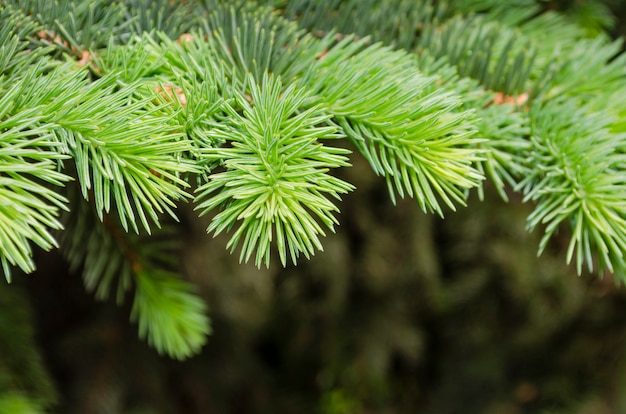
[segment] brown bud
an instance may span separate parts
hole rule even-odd
[[[160,87],[155,87],[155,92],[160,93],[164,100],[173,101],[175,98],[182,107],[186,107],[187,101],[186,97],[182,89],[178,87],[174,86],[170,84],[165,84],[164,86],[165,90]]]
[[[188,33],[184,33],[177,39],[177,43],[184,45],[191,43],[194,38],[193,35],[192,35]]]

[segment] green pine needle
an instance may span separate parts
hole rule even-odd
[[[478,186],[483,177],[473,164],[482,159],[481,152],[475,145],[482,141],[474,137],[476,130],[475,119],[471,111],[457,112],[462,103],[459,98],[448,92],[431,87],[436,79],[419,73],[411,56],[402,51],[394,51],[379,44],[369,46],[367,39],[358,41],[348,37],[329,49],[315,64],[301,83],[315,92],[315,98],[310,101],[318,104],[334,117],[347,135],[369,162],[376,173],[386,178],[392,200],[395,201],[395,195],[415,197],[424,211],[433,211],[443,214],[439,199],[454,211],[456,204],[464,205],[466,189]]]
[[[19,107],[39,107],[39,113],[66,153],[72,156],[83,195],[87,199],[93,198],[100,217],[109,212],[114,204],[125,228],[131,227],[138,233],[138,221],[149,232],[152,223],[159,223],[158,215],[165,212],[173,216],[174,201],[188,197],[184,188],[189,186],[180,176],[197,170],[183,155],[193,147],[170,123],[169,119],[158,114],[158,107],[151,103],[154,96],[140,97],[138,83],[119,88],[116,74],[110,74],[94,82],[87,82],[84,71],[72,72],[66,64],[45,75],[41,75],[41,69],[35,69],[21,80],[19,94],[13,105]]]
[[[10,265],[17,266],[25,272],[33,272],[34,266],[30,241],[46,250],[56,247],[57,242],[48,231],[62,227],[58,219],[59,209],[66,209],[66,200],[59,192],[52,189],[49,184],[59,186],[71,178],[56,170],[58,161],[66,157],[58,152],[58,145],[51,134],[44,128],[37,126],[38,117],[37,110],[29,109],[13,112],[12,105],[20,88],[14,87],[6,91],[0,99],[0,258],[6,279],[10,280]]]
[[[332,231],[337,221],[333,214],[338,209],[327,197],[339,199],[339,195],[352,189],[351,185],[329,174],[330,169],[348,165],[345,155],[349,151],[323,145],[319,140],[340,138],[337,127],[329,123],[329,116],[314,108],[300,110],[307,97],[306,93],[292,85],[283,91],[281,82],[276,78],[265,75],[260,85],[249,76],[250,102],[243,96],[239,96],[236,103],[242,108],[242,113],[227,104],[228,120],[216,126],[210,133],[217,140],[227,140],[227,146],[201,149],[201,158],[208,161],[221,160],[225,170],[211,174],[208,182],[198,188],[197,207],[204,214],[216,208],[222,209],[213,219],[208,229],[218,234],[238,226],[228,244],[232,252],[241,243],[240,259],[247,261],[254,253],[257,267],[264,263],[269,266],[271,242],[275,242],[281,262],[285,266],[288,251],[294,264],[301,251],[307,258],[322,247],[318,237],[325,234],[319,222]]]
[[[556,100],[536,107],[531,111],[532,145],[528,153],[528,174],[517,187],[525,193],[525,199],[537,201],[535,211],[528,217],[528,227],[532,230],[541,224],[545,226],[545,234],[540,244],[539,252],[543,251],[561,223],[570,223],[572,234],[567,255],[568,263],[575,255],[577,272],[581,273],[584,263],[590,272],[594,267],[594,251],[597,255],[599,272],[605,269],[623,276],[626,270],[626,262],[622,254],[626,249],[626,204],[624,200],[624,159],[620,143],[626,138],[625,134],[615,135],[608,130],[613,118],[605,114],[588,112],[585,108],[577,108],[574,100]]]

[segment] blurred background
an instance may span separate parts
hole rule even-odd
[[[324,240],[324,251],[294,267],[262,269],[240,263],[225,251],[226,237],[211,238],[204,233],[209,219],[199,221],[191,210],[183,224],[186,240],[182,255],[184,272],[207,301],[214,331],[201,354],[182,363],[162,357],[137,338],[137,326],[129,322],[130,306],[119,307],[112,301],[100,303],[84,291],[80,273],[72,273],[58,253],[38,253],[38,272],[14,278],[13,284],[0,290],[0,379],[56,402],[54,412],[72,414],[317,413],[321,414],[470,413],[505,414],[537,413],[626,414],[626,288],[617,286],[611,275],[577,275],[574,268],[564,263],[569,235],[563,231],[539,259],[536,255],[540,234],[525,231],[525,220],[532,208],[513,195],[506,205],[488,187],[484,203],[471,196],[469,207],[446,213],[445,219],[421,213],[415,200],[401,200],[395,206],[390,202],[385,185],[357,155],[352,157],[353,166],[341,174],[358,188],[341,202],[340,226]],[[626,20],[617,18],[612,33],[623,36]],[[626,15],[621,1],[610,2],[616,16]],[[550,7],[560,8],[583,2],[550,2]]]

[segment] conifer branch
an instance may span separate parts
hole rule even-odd
[[[332,213],[339,210],[325,195],[339,199],[339,195],[351,191],[352,185],[328,174],[329,169],[348,165],[345,155],[348,151],[323,145],[320,140],[340,138],[336,127],[328,123],[330,117],[313,108],[301,111],[306,96],[305,92],[292,86],[282,92],[282,85],[278,79],[265,75],[260,85],[250,76],[249,81],[251,103],[242,95],[237,97],[236,104],[243,109],[241,114],[227,103],[225,109],[230,118],[215,127],[210,133],[214,140],[225,140],[229,146],[200,149],[201,158],[210,162],[220,160],[226,171],[210,174],[208,182],[198,188],[197,207],[204,214],[219,207],[223,210],[213,218],[208,230],[218,234],[239,225],[228,244],[232,252],[241,242],[240,260],[247,260],[255,253],[257,267],[264,263],[269,266],[271,242],[276,243],[281,263],[285,266],[288,251],[294,264],[301,251],[307,258],[322,247],[318,235],[325,235],[317,219],[332,231],[337,221]]]
[[[19,87],[6,90],[0,100],[0,259],[6,278],[10,281],[10,266],[17,266],[25,272],[32,272],[35,268],[32,258],[31,241],[46,251],[58,245],[48,230],[62,228],[58,218],[59,209],[65,209],[66,200],[62,195],[50,188],[47,184],[61,186],[70,178],[56,170],[57,162],[66,156],[58,152],[59,145],[45,128],[37,127],[38,115],[35,109],[26,109],[11,113],[11,105],[19,92]]]
[[[346,134],[362,153],[378,175],[385,176],[391,197],[395,202],[395,194],[415,197],[424,211],[435,211],[443,215],[437,197],[454,211],[455,203],[464,204],[465,190],[479,185],[483,177],[472,165],[482,158],[475,146],[481,140],[474,138],[476,120],[470,111],[456,112],[462,102],[454,95],[430,88],[435,78],[421,75],[408,55],[401,51],[393,51],[379,44],[368,46],[365,40],[357,41],[346,37],[319,58],[312,70],[301,81],[316,94],[313,102],[318,103],[329,113],[333,115]]]
[[[447,21],[441,26],[430,25],[424,30],[419,42],[418,51],[423,51],[435,57],[445,57],[450,64],[454,65],[461,77],[470,77],[478,80],[484,88],[510,95],[525,93],[534,65],[535,53],[534,49],[522,36],[500,24],[494,23],[488,23],[479,18],[454,18]]]
[[[240,251],[240,260],[268,265],[274,250],[283,266],[322,249],[321,238],[338,223],[336,201],[354,187],[332,174],[335,169],[348,166],[348,149],[327,142],[345,139],[364,156],[376,174],[385,178],[392,200],[407,195],[416,199],[422,210],[443,215],[444,205],[452,209],[465,204],[469,190],[477,188],[481,197],[483,178],[488,177],[505,200],[512,189],[537,205],[528,219],[528,229],[544,228],[540,253],[563,225],[572,231],[566,261],[576,260],[576,269],[607,270],[626,278],[626,214],[623,201],[626,118],[626,60],[619,44],[596,32],[610,23],[601,7],[595,7],[585,28],[580,25],[580,13],[567,16],[541,10],[533,0],[461,2],[352,0],[321,2],[306,0],[257,2],[208,0],[197,2],[127,0],[115,2],[6,0],[0,6],[0,261],[8,280],[11,267],[33,272],[33,244],[47,251],[59,245],[53,235],[59,233],[69,262],[77,269],[82,267],[86,287],[102,300],[114,293],[119,302],[134,289],[133,319],[138,321],[140,333],[161,352],[183,359],[199,350],[209,329],[203,305],[171,265],[157,258],[167,247],[144,239],[182,202],[193,202],[200,215],[212,214],[209,233],[232,232],[226,248]],[[67,201],[68,183],[74,179],[83,199]],[[73,217],[64,228],[58,214],[69,208]]]
[[[136,275],[136,291],[131,314],[131,320],[138,322],[139,336],[144,339],[160,353],[182,360],[198,353],[206,341],[211,329],[206,313],[206,306],[201,298],[195,295],[191,285],[181,280],[176,275],[159,268],[150,271],[142,269]]]
[[[589,271],[594,269],[594,253],[597,253],[598,271],[608,270],[623,276],[626,269],[623,255],[626,244],[626,213],[623,198],[624,173],[623,168],[624,159],[620,144],[626,136],[613,134],[607,129],[612,120],[610,116],[588,112],[585,107],[579,109],[573,100],[555,100],[534,108],[531,112],[532,124],[532,150],[529,154],[528,164],[534,166],[519,185],[528,200],[538,201],[536,207],[527,222],[531,230],[541,224],[545,225],[545,233],[539,248],[540,254],[563,221],[569,223],[572,233],[567,255],[568,262],[576,255],[576,269],[580,273],[585,262]]]
[[[132,294],[133,304],[130,319],[138,322],[139,336],[145,339],[160,352],[174,358],[183,359],[197,353],[206,341],[210,326],[204,303],[194,292],[193,287],[174,271],[180,267],[179,259],[180,253],[179,238],[171,226],[164,227],[151,236],[127,234],[114,216],[105,215],[100,221],[94,207],[80,197],[76,191],[71,191],[72,214],[65,214],[65,229],[61,235],[61,249],[74,271],[81,269],[86,290],[94,293],[97,300],[107,300],[113,292],[118,305],[122,303]]]

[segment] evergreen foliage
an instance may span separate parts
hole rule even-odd
[[[114,294],[119,304],[133,295],[131,317],[138,324],[139,334],[160,352],[182,359],[199,352],[210,329],[206,306],[183,276],[176,252],[178,209],[182,203],[191,203],[199,214],[211,217],[207,232],[231,234],[226,249],[239,252],[240,260],[268,266],[275,254],[283,266],[324,249],[322,237],[340,223],[340,197],[356,188],[340,176],[353,157],[362,156],[375,174],[385,179],[391,199],[413,197],[423,211],[440,214],[464,205],[474,189],[481,195],[487,179],[505,200],[516,192],[535,205],[527,223],[528,230],[543,229],[540,254],[559,231],[570,234],[566,262],[575,261],[576,269],[612,273],[618,282],[626,281],[626,206],[625,202],[626,67],[621,42],[610,40],[603,30],[612,23],[607,8],[599,1],[563,13],[542,9],[542,4],[529,0],[503,3],[498,1],[315,1],[307,0],[256,2],[188,1],[2,1],[0,9],[0,260],[8,282],[12,271],[34,272],[33,248],[48,250],[59,247],[73,267],[82,272],[86,289],[103,301]]]

